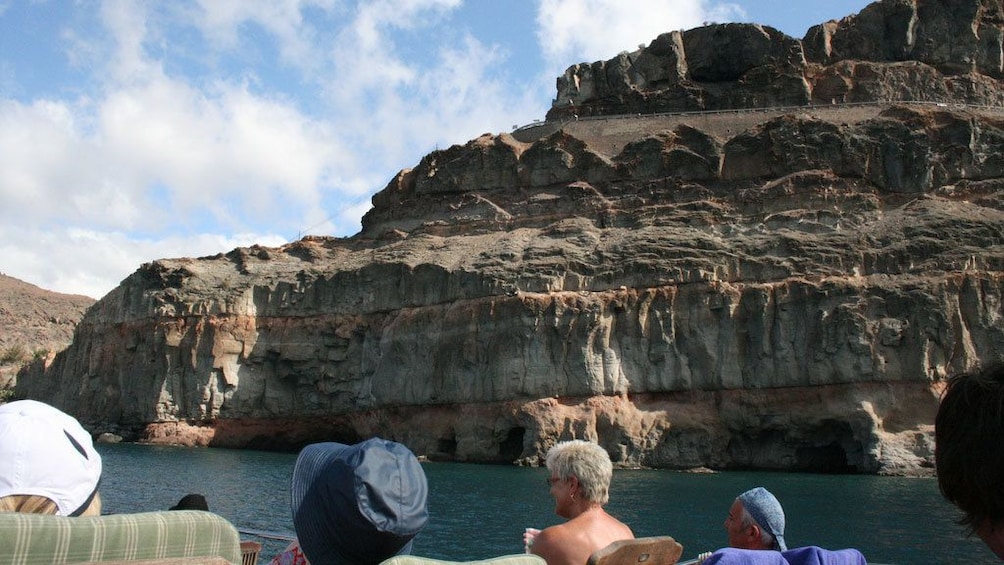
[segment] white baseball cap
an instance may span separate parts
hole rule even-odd
[[[96,494],[102,470],[101,456],[95,451],[91,437],[76,419],[49,405],[31,400],[20,400],[0,406],[0,497],[12,495],[35,495],[47,497],[56,503],[59,515],[75,516],[87,509]]]

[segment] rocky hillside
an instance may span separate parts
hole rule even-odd
[[[998,81],[1004,76],[1001,26],[1004,16],[1000,1],[958,1],[888,0],[871,4],[856,15],[812,27],[801,41],[766,26],[739,24],[715,25],[663,34],[645,48],[604,61],[572,66],[557,81],[557,94],[548,120],[566,119],[573,116],[735,109],[898,101],[948,102],[1001,107],[1004,97]]]
[[[956,91],[982,87],[981,102],[1001,98],[1001,1],[883,1],[839,22],[823,24],[798,41],[761,26],[730,24],[662,36],[624,65],[598,64],[606,84],[631,84],[630,92],[611,97],[589,90],[580,64],[564,74],[549,122],[511,134],[489,135],[426,156],[377,194],[359,235],[349,238],[309,237],[280,248],[246,247],[213,257],[166,259],[144,265],[86,313],[68,350],[19,379],[20,392],[70,409],[93,428],[151,441],[230,446],[291,447],[317,439],[353,440],[380,433],[432,458],[533,464],[556,439],[587,436],[603,444],[618,464],[663,467],[759,468],[878,473],[923,473],[932,466],[932,421],[944,376],[1004,356],[1004,114]],[[814,105],[821,83],[805,78],[811,76],[842,77],[848,92],[920,92],[923,84],[939,86],[947,97],[928,103],[872,95],[869,106],[843,105],[850,97]],[[729,100],[700,107],[721,108],[755,100],[798,103],[800,107],[673,115],[610,115],[610,111],[689,109],[692,100]],[[781,47],[745,50],[760,57],[739,62],[715,54],[724,45],[750,45],[763,35]],[[931,30],[973,30],[943,54],[924,39]],[[676,69],[676,83],[632,72],[643,57],[648,68]],[[578,84],[575,119],[563,104],[571,82]],[[913,50],[902,49],[902,22],[910,22]],[[874,60],[856,59],[877,51],[893,55]]]
[[[71,343],[74,328],[86,309],[96,301],[89,297],[51,292],[0,273],[0,389],[7,387],[21,365],[35,356],[44,356],[62,349]]]

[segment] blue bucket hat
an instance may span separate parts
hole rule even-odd
[[[398,443],[378,438],[373,438],[352,446],[331,442],[312,444],[302,450],[297,459],[291,480],[291,502],[294,527],[302,550],[312,565],[365,565],[376,564],[394,555],[410,553],[412,540],[425,526],[428,520],[427,501],[427,481],[420,463],[408,448]]]
[[[782,507],[776,497],[766,489],[762,487],[756,487],[741,494],[737,497],[745,509],[759,526],[772,534],[775,540],[775,551],[786,551],[787,547],[784,539],[785,517]]]

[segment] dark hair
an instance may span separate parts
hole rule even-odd
[[[200,494],[187,494],[174,506],[168,510],[198,510],[207,511],[209,510],[206,498]]]
[[[986,524],[995,527],[1004,521],[1004,365],[996,364],[977,372],[956,375],[949,380],[941,401],[935,421],[935,460],[939,489],[944,497],[965,513],[959,523],[967,528],[970,535]]]

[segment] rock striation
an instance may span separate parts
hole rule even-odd
[[[279,248],[253,246],[210,257],[159,260],[142,266],[86,313],[69,347],[48,364],[37,362],[18,379],[19,393],[67,408],[93,428],[153,442],[285,449],[324,438],[351,441],[379,433],[434,459],[535,464],[553,441],[575,437],[595,439],[623,466],[789,469],[812,471],[913,474],[930,472],[933,452],[932,423],[944,377],[1004,357],[1004,111],[987,105],[1000,97],[1001,2],[883,0],[854,16],[813,28],[801,42],[761,26],[730,24],[662,35],[641,52],[570,70],[558,82],[558,98],[547,123],[511,134],[487,135],[428,155],[377,193],[360,233],[350,238],[307,237]],[[637,111],[690,109],[696,99],[702,108],[758,108],[755,112],[636,116]],[[842,93],[837,102],[861,101],[864,92],[903,94],[889,99],[874,94],[869,105],[813,104],[820,89]],[[947,51],[930,43],[944,30],[973,31]],[[933,104],[916,97],[930,81],[952,95]],[[564,120],[573,105],[581,119]]]
[[[1004,75],[1004,10],[999,0],[932,1],[914,0],[888,0],[873,3],[855,15],[811,27],[801,41],[770,27],[753,24],[709,25],[695,29],[664,33],[644,48],[603,61],[573,65],[557,81],[557,95],[547,119],[616,114],[741,109],[822,104],[903,101],[950,102],[1000,107],[1004,101],[998,82]]]

